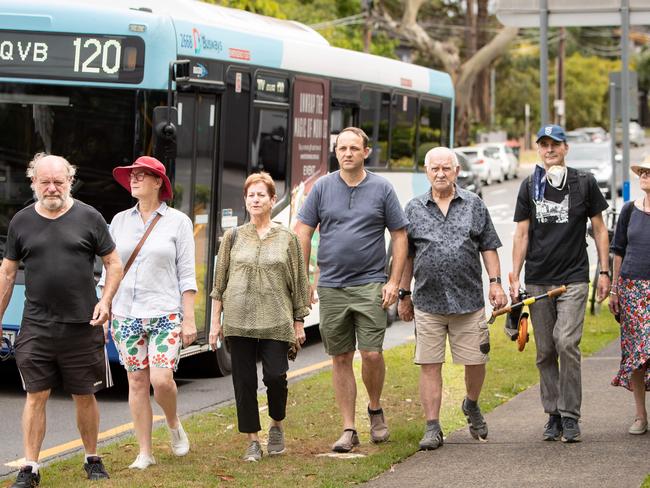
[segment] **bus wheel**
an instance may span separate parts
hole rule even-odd
[[[216,361],[219,372],[222,376],[230,375],[232,368],[231,355],[227,347],[223,344],[221,348],[217,349],[216,354]]]
[[[396,321],[400,319],[398,317],[397,306],[398,302],[396,302],[387,309],[387,325],[390,326]]]
[[[230,374],[232,369],[231,360],[231,355],[224,343],[222,346],[215,351],[211,351],[205,352],[199,355],[195,356],[198,362],[194,363],[200,370],[202,375],[206,375],[211,377],[218,376],[226,376]]]

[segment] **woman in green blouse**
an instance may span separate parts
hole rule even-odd
[[[257,399],[257,356],[262,357],[263,381],[267,388],[268,410],[271,421],[266,452],[270,455],[282,454],[285,449],[282,421],[285,417],[288,389],[287,385],[288,349],[293,343],[299,348],[305,339],[304,318],[309,314],[310,302],[309,283],[299,242],[295,234],[286,228],[271,221],[271,212],[276,200],[275,184],[269,174],[262,172],[248,176],[244,186],[244,196],[250,222],[225,233],[218,257],[215,284],[212,292],[213,310],[209,341],[212,348],[216,348],[217,340],[226,337],[232,357],[232,376],[235,394],[239,431],[248,435],[249,445],[243,458],[247,461],[258,461],[263,456],[257,433],[261,430]],[[223,310],[223,326],[220,318]]]

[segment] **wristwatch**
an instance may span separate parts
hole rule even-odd
[[[406,297],[411,295],[413,293],[409,290],[405,290],[407,289],[400,288],[398,291],[398,297],[401,301],[402,300]]]
[[[489,283],[494,283],[501,284],[501,278],[499,277],[494,277],[489,279]]]

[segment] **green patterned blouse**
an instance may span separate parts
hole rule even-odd
[[[252,222],[238,228],[234,246],[231,253],[233,230],[225,232],[218,256],[215,283],[210,297],[223,302],[223,336],[235,336],[295,342],[294,319],[307,316],[310,311],[310,289],[301,248],[297,236],[283,226],[272,227],[264,238],[260,239]]]

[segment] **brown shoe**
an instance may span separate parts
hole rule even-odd
[[[332,447],[332,451],[340,453],[345,453],[349,452],[356,446],[360,444],[358,435],[355,429],[345,429],[343,433],[339,439],[334,443]]]
[[[370,421],[370,429],[371,441],[374,443],[379,443],[387,441],[389,438],[389,432],[388,427],[385,420],[383,410],[381,409],[372,412],[368,407],[368,413]]]

